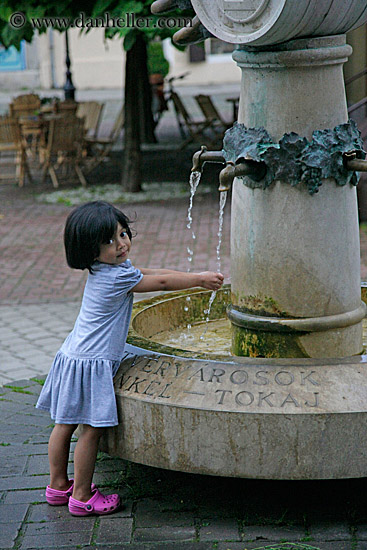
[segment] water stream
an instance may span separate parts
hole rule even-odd
[[[218,237],[218,242],[216,250],[217,266],[217,271],[220,272],[221,270],[221,258],[220,254],[222,241],[222,237],[224,214],[224,210],[227,198],[227,191],[220,193],[219,210],[219,227],[217,235]],[[210,313],[212,305],[217,295],[217,291],[212,291],[211,295],[209,300],[208,307],[204,312],[206,315],[206,324],[205,329],[200,338],[203,340],[205,337],[208,329],[208,325],[210,318]]]
[[[198,186],[200,182],[201,176],[201,172],[197,171],[193,171],[195,172],[191,172],[189,181],[191,193],[190,194],[190,198],[187,217],[188,222],[187,225],[187,229],[191,230],[191,237],[193,242],[191,246],[194,248],[194,244],[196,237],[195,233],[192,229],[192,223],[193,219],[192,216],[193,200]],[[188,246],[187,248],[189,265],[188,270],[189,272],[191,269],[191,265],[193,258],[194,251]]]
[[[201,178],[201,171],[195,171],[191,172],[189,180],[190,188],[190,197],[187,218],[187,229],[191,230],[192,248],[188,245],[187,248],[188,255],[187,259],[189,263],[187,270],[189,273],[191,270],[191,265],[193,260],[194,250],[193,250],[196,238],[195,232],[192,229],[192,223],[193,219],[192,216],[193,202],[195,194]],[[187,303],[184,308],[185,311],[189,311],[189,303],[192,299],[188,296],[186,299]],[[187,326],[187,330],[190,331],[192,325],[188,324]],[[184,340],[189,336],[185,332],[184,336]]]

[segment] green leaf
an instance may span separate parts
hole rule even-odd
[[[130,30],[126,35],[124,39],[124,43],[123,43],[125,51],[129,51],[133,46],[136,40],[136,31],[134,30]]]
[[[97,0],[93,8],[91,15],[93,17],[97,17],[103,15],[109,7],[113,2],[115,0]]]

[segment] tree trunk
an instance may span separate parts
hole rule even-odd
[[[142,141],[147,142],[156,142],[153,127],[153,120],[151,108],[151,92],[148,78],[147,63],[147,53],[146,44],[144,38],[138,35],[132,48],[126,53],[125,82],[125,103],[124,164],[122,178],[122,185],[125,190],[131,192],[137,192],[141,191],[142,176],[141,173],[142,157],[140,145]]]

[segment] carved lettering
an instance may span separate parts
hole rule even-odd
[[[140,393],[138,388],[138,384],[140,384],[148,380],[146,379],[139,379],[139,377],[136,377],[135,380],[130,386],[125,388],[126,391],[129,391],[135,386],[134,392],[136,393]],[[131,378],[130,376],[129,378]]]
[[[294,375],[291,373],[287,371],[279,371],[275,376],[275,381],[278,385],[285,386],[291,385],[294,381]]]
[[[201,382],[204,382],[204,372],[203,368],[201,368],[193,374],[187,379],[190,380],[195,377],[199,377]]]
[[[153,396],[154,395],[154,391],[153,393],[149,393],[148,390],[151,389],[154,384],[157,384],[159,387],[161,384],[162,383],[156,380],[153,380],[153,381],[149,383],[145,390],[144,389],[143,395]]]
[[[314,403],[312,404],[307,401],[305,403],[306,406],[313,407],[318,407],[319,405],[319,394],[318,392],[315,392],[313,393],[314,397]]]
[[[165,360],[164,359],[155,372],[154,370],[154,374],[156,374],[160,373],[161,377],[164,377],[165,375],[165,371],[170,368],[171,364],[170,361]]]
[[[248,374],[246,371],[242,370],[237,370],[231,373],[230,380],[233,384],[245,384],[248,380]]]
[[[232,391],[228,390],[223,390],[219,389],[218,391],[217,389],[215,393],[219,393],[220,394],[220,398],[219,399],[218,404],[223,404],[224,400],[225,397],[227,393],[233,394],[232,393]]]
[[[256,380],[252,383],[255,385],[268,385],[269,383],[269,379],[261,374],[268,374],[268,371],[258,371],[255,376]]]
[[[172,397],[169,395],[164,395],[165,392],[170,385],[172,385],[172,383],[167,383],[160,394],[159,395],[158,397],[167,398],[165,399],[169,399]]]
[[[138,365],[142,362],[146,360],[147,359],[146,356],[141,356],[135,355],[133,360],[130,366],[130,368],[131,368]]]
[[[190,369],[191,365],[189,363],[187,366],[183,366],[183,364],[178,362],[176,362],[174,363],[175,371],[175,377],[177,378],[189,369]],[[181,368],[182,366],[182,370],[180,370]]]
[[[281,405],[282,408],[286,403],[291,403],[297,407],[299,407],[300,406],[296,399],[289,393],[286,398]]]
[[[141,370],[144,372],[149,373],[151,373],[155,365],[151,363],[157,363],[159,359],[154,357],[148,359],[147,363],[143,366]],[[152,368],[149,368],[150,367]]]
[[[271,407],[273,407],[274,406],[272,402],[268,400],[273,394],[274,396],[274,392],[272,392],[267,395],[262,395],[265,393],[263,392],[259,392],[259,396],[258,405],[260,407],[262,406],[262,402],[264,401]]]
[[[237,405],[246,406],[248,406],[252,404],[254,400],[254,396],[251,392],[245,391],[241,391],[235,396],[235,400]],[[242,397],[247,398],[248,402],[243,402]]]
[[[305,385],[306,380],[307,380],[312,384],[318,386],[320,385],[319,382],[318,382],[312,378],[312,374],[313,374],[317,371],[311,371],[311,372],[307,374],[303,371],[301,371],[301,385]]]
[[[218,383],[222,382],[221,381],[219,378],[225,374],[225,370],[223,369],[219,369],[213,368],[212,371],[212,373],[208,381],[209,382],[213,382],[213,379],[217,379],[215,381]]]

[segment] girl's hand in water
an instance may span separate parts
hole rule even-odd
[[[199,273],[199,275],[202,279],[201,286],[206,289],[213,290],[217,290],[223,285],[224,277],[221,273],[212,272],[210,271],[205,271],[207,272],[203,272]]]

